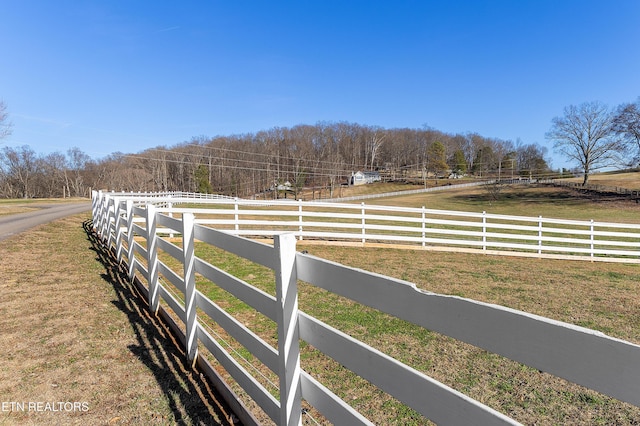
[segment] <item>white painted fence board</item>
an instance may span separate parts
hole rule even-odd
[[[317,228],[317,227],[333,229],[361,229],[361,221],[358,221],[358,223],[332,222],[333,223],[325,222],[303,222],[303,226],[305,229],[310,228]]]
[[[194,235],[196,239],[215,246],[269,268],[274,270],[275,262],[271,246],[251,240],[234,237],[228,233],[216,230],[199,225],[194,226]]]
[[[283,227],[295,228],[299,225],[299,221],[295,220],[296,221],[271,220],[241,220],[237,221],[229,221],[231,225],[236,223],[240,226],[258,226]]]
[[[602,333],[499,306],[453,296],[444,296],[418,290],[414,284],[372,273],[347,267],[311,256],[298,254],[297,261],[298,278],[327,290],[434,331],[447,335],[541,370],[545,371],[627,402],[640,406],[640,346],[606,336]]]
[[[134,250],[134,256],[136,253],[139,254],[145,259],[147,258],[147,252],[146,248],[136,241],[134,241],[134,246],[133,244]]]
[[[214,302],[198,291],[196,294],[196,302],[198,307],[207,315],[228,333],[232,337],[247,349],[277,375],[278,371],[278,352],[271,346],[236,319],[225,311]]]
[[[201,259],[196,258],[195,263],[195,271],[216,285],[265,315],[271,320],[276,321],[276,301],[275,297],[214,266]]]
[[[539,224],[531,225],[516,225],[512,224],[500,223],[487,222],[484,224],[486,229],[497,229],[506,230],[519,231],[533,233],[537,233],[539,230]]]
[[[165,287],[158,283],[158,293],[162,300],[164,300],[169,306],[178,316],[183,323],[186,323],[185,315],[185,311],[183,306],[181,302],[176,299]]]
[[[505,233],[501,233],[487,232],[483,234],[481,232],[480,235],[486,236],[487,240],[492,239],[520,240],[525,241],[539,241],[540,239],[539,235],[511,234]],[[551,238],[550,236],[546,238]]]
[[[171,242],[161,238],[157,238],[156,243],[157,241],[157,247],[165,252],[175,259],[182,262],[184,256],[183,249],[172,243]]]
[[[158,227],[162,226],[167,228],[178,233],[182,233],[182,222],[180,219],[171,217],[163,214],[157,214],[156,217]]]
[[[133,212],[134,216],[143,217],[147,216],[146,215],[146,208],[138,206],[133,206]]]
[[[331,327],[312,317],[300,312],[299,317],[300,337],[347,368],[438,424],[448,424],[455,425],[472,424],[478,426],[485,425],[508,424],[512,425],[518,423],[502,414],[441,383],[379,351]]]
[[[280,403],[250,374],[234,359],[229,354],[209,333],[205,328],[198,324],[198,337],[207,349],[243,389],[260,407],[272,420],[277,421],[280,413]]]
[[[552,234],[575,235],[579,235],[590,236],[592,233],[590,228],[581,229],[567,228],[552,228],[543,226],[543,232],[547,234]]]
[[[439,225],[443,225],[457,227],[474,228],[483,227],[483,223],[481,222],[460,221],[456,221],[445,219],[440,219],[426,218],[425,221],[426,224]]]
[[[164,276],[169,282],[175,286],[177,290],[184,294],[185,292],[185,286],[183,278],[161,261],[158,261],[158,272]]]
[[[544,242],[558,242],[568,244],[585,245],[589,245],[597,241],[596,240],[561,237],[556,237],[544,235],[541,237],[535,237],[535,239],[538,239]],[[546,234],[546,229],[542,231]]]
[[[593,253],[594,255],[611,256],[609,255],[624,256],[629,256],[636,257],[640,256],[640,250],[619,250],[607,248],[608,249],[600,249],[594,248]]]
[[[636,230],[640,233],[640,224],[634,223],[622,223],[604,222],[594,221],[594,226],[600,228],[613,228],[629,230]],[[637,233],[633,235],[638,235]]]
[[[364,227],[367,230],[388,231],[392,232],[407,233],[411,233],[415,234],[424,232],[421,227],[414,227],[394,225],[374,224],[367,223]]]
[[[373,426],[374,424],[350,406],[343,400],[337,396],[305,371],[302,371],[301,376],[302,397],[307,401],[329,420],[332,424],[344,426],[351,426],[366,425]]]
[[[640,234],[636,233],[627,232],[609,231],[600,231],[595,228],[593,235],[597,237],[612,237],[625,239],[629,239],[633,238],[639,240],[640,240]]]
[[[147,238],[147,232],[145,228],[139,225],[134,223],[132,229],[134,233],[134,234]]]
[[[420,230],[427,234],[452,235],[467,237],[476,237],[480,238],[485,234],[481,231],[460,230],[447,228],[425,228]]]
[[[135,269],[140,272],[144,279],[148,282],[149,278],[149,275],[148,270],[145,265],[141,262],[137,260],[136,261],[136,265]]]

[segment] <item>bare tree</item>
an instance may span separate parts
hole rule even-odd
[[[37,172],[37,167],[39,166],[35,152],[27,145],[18,148],[4,147],[0,154],[0,167],[2,167],[7,178],[8,188],[8,194],[10,198],[30,198],[34,196],[32,182]]]
[[[37,185],[40,195],[46,197],[58,197],[69,196],[68,187],[65,179],[67,168],[67,161],[63,153],[58,152],[54,152],[40,159],[41,165],[39,168],[41,171],[41,178]]]
[[[65,173],[66,195],[79,197],[88,195],[85,192],[83,177],[83,173],[86,168],[87,163],[90,161],[90,157],[78,148],[74,147],[67,151],[68,161],[68,167]]]
[[[378,126],[365,127],[365,166],[369,168],[369,170],[373,170],[381,148],[386,136],[385,131]]]
[[[584,174],[583,185],[587,184],[589,175],[594,171],[605,167],[616,166],[621,163],[621,156],[626,146],[613,130],[613,115],[606,106],[596,101],[584,103],[578,106],[571,105],[564,109],[564,116],[556,117],[552,120],[552,126],[546,137],[554,142],[554,148],[568,159],[578,163]]]
[[[535,144],[519,144],[516,149],[515,155],[516,165],[520,175],[531,177],[534,175],[539,175],[549,171],[548,164],[544,158],[546,154],[546,148]]]
[[[12,123],[8,119],[8,114],[6,108],[6,104],[2,101],[0,101],[0,140],[10,135],[12,131]]]
[[[640,162],[640,96],[635,103],[624,104],[619,106],[617,111],[613,119],[613,128],[616,133],[624,138],[629,144],[633,146],[635,153],[634,164]]]

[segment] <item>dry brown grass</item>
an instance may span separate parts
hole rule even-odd
[[[607,173],[599,173],[590,175],[588,181],[589,184],[600,185],[623,188],[631,190],[640,190],[640,172],[627,172],[623,173],[613,172]],[[583,179],[582,177],[563,179],[568,181],[582,183]]]
[[[184,357],[172,341],[169,332],[154,318],[150,318],[144,305],[123,278],[121,272],[105,255],[95,248],[82,227],[82,215],[52,223],[0,243],[0,291],[2,298],[0,315],[0,403],[40,403],[78,403],[85,407],[74,411],[25,411],[5,405],[0,414],[0,425],[121,424],[140,425],[155,424],[227,424],[228,414],[202,379],[183,363]]]

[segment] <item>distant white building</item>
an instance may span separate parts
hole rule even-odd
[[[375,171],[364,171],[366,172],[356,171],[358,172],[353,172],[349,181],[349,185],[358,185],[367,184],[379,181],[382,181],[379,172]]]
[[[277,184],[275,187],[277,191],[291,191],[292,189],[292,184],[288,181],[285,182],[280,184]]]

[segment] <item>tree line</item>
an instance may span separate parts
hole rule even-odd
[[[476,133],[450,134],[431,128],[385,128],[346,122],[320,122],[313,125],[304,124],[291,127],[276,127],[254,133],[227,136],[199,137],[171,147],[159,146],[134,154],[114,153],[102,159],[93,159],[76,147],[64,153],[38,154],[28,146],[0,148],[0,198],[17,198],[89,196],[91,189],[126,191],[180,191],[214,193],[240,197],[277,196],[277,189],[286,183],[295,198],[303,188],[315,188],[329,197],[357,171],[377,171],[384,181],[406,181],[427,184],[427,180],[467,175],[480,178],[548,177],[553,174],[546,159],[547,149],[541,145],[486,137]],[[594,170],[615,165],[637,165],[640,160],[640,99],[610,110],[598,101],[565,108],[564,115],[553,119],[547,138],[553,142],[556,150],[579,166],[577,170],[587,178]],[[11,133],[4,102],[0,102],[0,139]]]
[[[276,195],[274,189],[286,183],[295,198],[303,188],[314,188],[324,191],[325,196],[332,196],[337,187],[346,183],[354,171],[377,171],[384,180],[421,182],[450,176],[472,175],[482,178],[492,176],[514,177],[546,174],[550,171],[545,159],[546,149],[538,145],[484,137],[475,133],[449,134],[430,128],[412,129],[408,128],[392,129],[345,122],[321,122],[314,125],[299,125],[292,127],[278,127],[258,132],[232,136],[198,137],[172,147],[159,146],[134,154],[115,153],[96,161],[75,147],[65,153],[37,154],[28,146],[0,149],[0,197],[19,198],[76,196],[87,197],[92,189],[124,191],[186,191],[213,193],[242,197]]]

